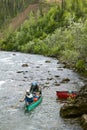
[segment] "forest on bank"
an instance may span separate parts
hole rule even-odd
[[[42,4],[41,5],[37,12],[32,12],[32,10],[29,14],[29,18],[17,29],[13,32],[10,29],[0,41],[0,48],[1,50],[12,51],[18,51],[26,53],[42,54],[48,56],[52,56],[60,59],[61,62],[66,63],[68,67],[72,67],[73,68],[79,72],[84,73],[87,77],[87,0],[61,0],[61,2],[59,3],[46,3],[46,1]],[[18,0],[11,0],[16,2]],[[2,0],[5,1],[11,1],[9,0]],[[22,0],[23,2],[26,0]]]
[[[0,0],[0,29],[1,29],[3,25],[7,24],[14,16],[16,16],[26,8],[29,4],[34,3],[39,1],[37,0]]]

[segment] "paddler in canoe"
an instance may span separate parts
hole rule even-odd
[[[30,92],[31,93],[39,92],[41,95],[41,89],[37,82],[36,81],[31,83]]]
[[[24,98],[19,101],[21,102],[25,101],[25,104],[28,105],[32,103],[34,100],[34,102],[37,101],[41,94],[41,90],[37,82],[32,82],[31,85],[30,90],[26,90],[25,96],[23,97]]]

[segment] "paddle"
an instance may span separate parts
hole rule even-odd
[[[14,106],[10,106],[15,109],[16,109],[19,104],[19,102],[17,102]]]
[[[13,106],[10,107],[17,109],[16,108],[18,107],[19,103],[24,101],[24,97],[23,99],[21,99]]]

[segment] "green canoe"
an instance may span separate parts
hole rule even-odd
[[[26,111],[30,111],[37,107],[42,101],[42,97],[41,95],[37,101],[32,103],[29,105],[25,106],[25,109]]]

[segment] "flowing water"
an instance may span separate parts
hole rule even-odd
[[[79,91],[80,89],[84,84],[84,78],[83,78],[76,73],[71,70],[64,68],[63,69],[63,64],[60,64],[59,61],[53,58],[45,57],[44,56],[27,54],[12,52],[5,52],[1,51],[0,54],[0,130],[83,130],[80,126],[79,121],[78,119],[65,119],[61,118],[59,113],[60,109],[63,104],[64,103],[56,101],[56,90],[74,90]],[[24,103],[19,102],[19,99],[21,99],[25,93],[26,89],[30,88],[31,82],[33,81],[38,81],[38,82],[42,88],[43,94],[43,100],[41,104],[31,112],[27,113],[24,112]],[[70,80],[71,81],[65,83],[61,82],[64,78],[69,78]]]

